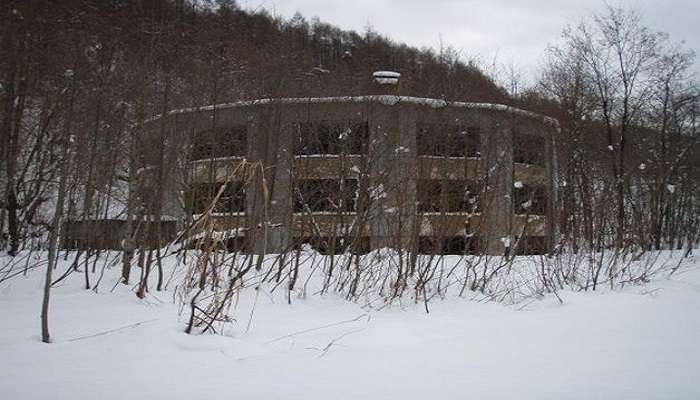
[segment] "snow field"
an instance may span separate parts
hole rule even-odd
[[[623,290],[587,292],[559,291],[563,304],[551,295],[510,305],[488,302],[476,295],[432,300],[429,313],[409,299],[378,309],[359,302],[348,302],[336,294],[293,296],[289,306],[282,290],[273,292],[264,284],[259,291],[247,290],[241,295],[232,315],[235,320],[223,335],[188,335],[182,332],[188,311],[179,316],[174,297],[174,279],[167,291],[153,292],[140,301],[129,287],[116,285],[118,266],[107,270],[97,292],[84,289],[82,274],[74,274],[52,290],[51,331],[54,343],[47,345],[39,341],[39,315],[43,274],[41,267],[0,283],[0,360],[0,392],[5,399],[188,399],[197,398],[220,399],[386,399],[467,398],[490,399],[700,399],[700,385],[698,381],[700,316],[700,261],[693,259],[669,279],[661,273],[645,285],[626,286]],[[69,264],[61,262],[60,273]],[[166,273],[174,266],[166,263]]]

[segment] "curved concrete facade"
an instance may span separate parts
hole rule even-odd
[[[242,147],[221,153],[211,152],[201,160],[185,160],[189,185],[221,182],[242,159],[264,165],[267,200],[260,185],[246,185],[243,207],[216,215],[218,229],[244,231],[250,247],[257,252],[282,252],[303,236],[337,236],[338,225],[355,236],[366,238],[370,248],[419,246],[416,241],[452,237],[479,238],[479,251],[495,255],[510,251],[521,241],[529,240],[531,249],[519,252],[543,252],[552,247],[557,234],[553,209],[557,194],[553,143],[558,126],[554,119],[503,105],[455,102],[391,95],[354,97],[268,99],[174,111],[147,122],[146,131],[163,131],[192,139],[192,146],[214,129],[231,129],[230,140],[243,143]],[[352,179],[353,206],[335,212],[301,207],[297,203],[306,185],[328,185],[342,191]],[[171,191],[166,209],[168,214],[182,217],[186,215],[181,187]],[[345,148],[338,150],[322,141],[335,135],[342,138]],[[321,135],[317,145],[306,145],[306,135]],[[479,195],[466,199],[463,194],[466,186]],[[459,203],[449,203],[452,192],[462,196]],[[356,137],[350,142],[343,135]],[[225,134],[218,139],[228,141]]]

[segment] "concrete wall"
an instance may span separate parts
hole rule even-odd
[[[127,236],[126,221],[114,219],[96,219],[98,220],[68,221],[63,223],[61,234],[61,247],[65,249],[105,249],[122,250],[122,240]],[[134,221],[134,229],[138,228],[144,239],[143,244],[144,248],[157,248],[156,223],[149,221]],[[173,240],[176,234],[176,221],[160,221],[161,237],[161,246]]]
[[[369,213],[368,226],[361,229],[371,236],[371,248],[408,246],[421,229],[427,217],[416,213],[416,181],[420,178],[460,179],[465,178],[483,179],[486,185],[484,213],[471,217],[479,221],[479,234],[489,254],[503,254],[525,225],[528,236],[547,236],[550,247],[557,235],[553,207],[556,197],[556,162],[552,144],[556,130],[556,122],[537,115],[506,107],[463,103],[445,104],[430,100],[384,96],[367,96],[362,98],[306,99],[288,99],[244,103],[200,111],[179,112],[166,117],[169,128],[179,136],[192,135],[196,139],[197,132],[228,124],[245,124],[247,128],[247,161],[260,165],[247,189],[245,218],[234,217],[229,224],[239,226],[244,221],[255,252],[278,252],[286,249],[295,235],[298,223],[308,216],[293,214],[293,178],[336,178],[339,165],[365,165],[369,174],[368,192],[376,194]],[[331,157],[294,157],[294,134],[300,121],[344,121],[348,120],[366,121],[369,128],[369,151],[365,156]],[[416,126],[420,123],[454,123],[478,128],[481,151],[481,158],[429,158],[417,156]],[[529,222],[524,222],[527,216],[513,216],[513,180],[546,187],[548,194],[548,211],[546,216],[531,216]],[[513,160],[513,137],[520,134],[534,135],[545,138],[546,148],[542,149],[546,162],[544,166],[516,164]],[[191,181],[221,180],[236,160],[226,160],[209,163],[192,163],[188,173]],[[465,215],[442,215],[442,221],[452,220],[455,226],[464,226]],[[166,208],[171,210],[178,206],[170,203]]]

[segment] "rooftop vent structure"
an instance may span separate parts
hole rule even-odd
[[[397,72],[391,71],[377,71],[373,73],[373,77],[375,82],[381,85],[397,85],[401,74]]]

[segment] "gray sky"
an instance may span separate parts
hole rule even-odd
[[[419,47],[439,47],[440,41],[457,49],[467,58],[476,56],[488,64],[492,64],[494,57],[498,64],[514,65],[527,77],[532,77],[541,61],[546,45],[559,39],[562,28],[603,7],[603,0],[342,0],[239,0],[240,5],[250,8],[263,7],[278,15],[289,18],[297,11],[301,12],[308,20],[317,15],[321,20],[343,28],[362,32],[369,23],[376,31],[396,41]],[[673,42],[685,40],[687,48],[700,51],[700,0],[629,0],[622,3],[616,2],[611,3],[635,6],[641,10],[645,24],[653,29],[669,33]],[[697,60],[695,71],[700,71]]]

